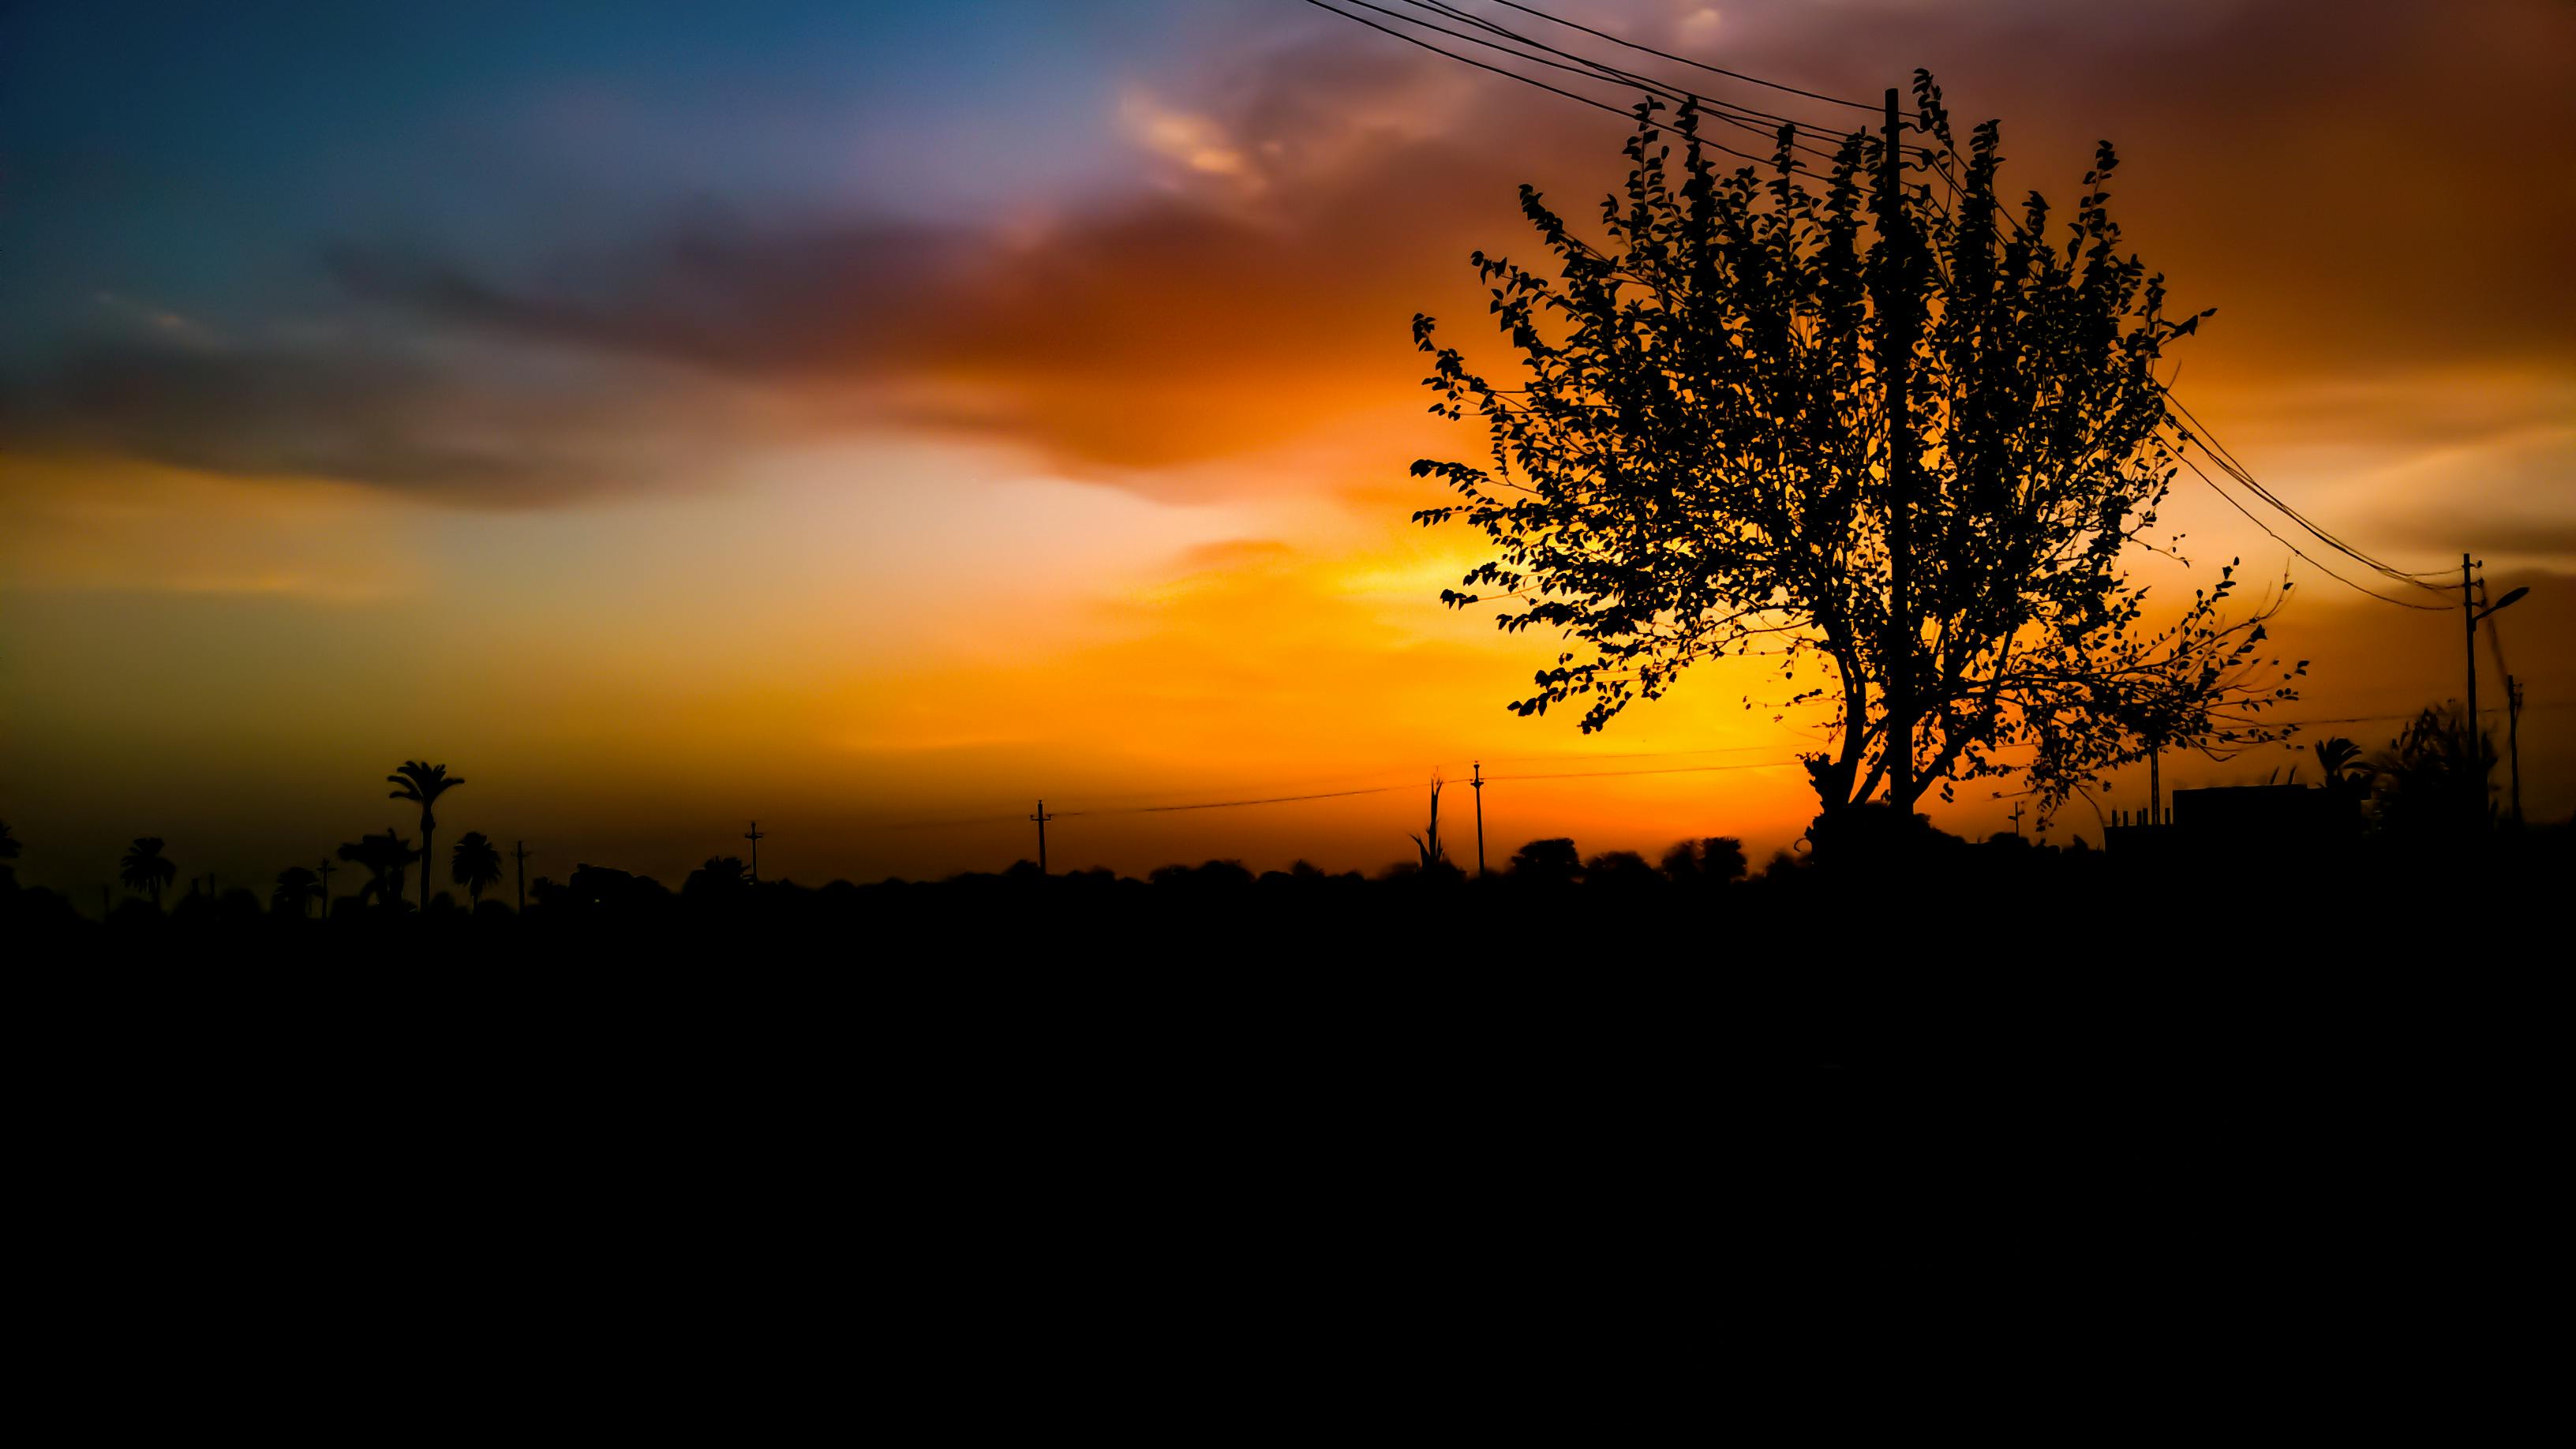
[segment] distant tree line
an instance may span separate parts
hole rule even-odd
[[[1716,835],[1677,842],[1653,859],[1628,849],[1587,853],[1566,836],[1528,840],[1483,879],[1455,864],[1440,836],[1435,779],[1430,824],[1412,839],[1415,856],[1374,873],[1326,871],[1306,862],[1259,873],[1232,859],[1167,865],[1134,879],[1101,868],[1044,874],[1032,862],[930,882],[756,881],[740,857],[710,856],[674,890],[648,875],[582,862],[563,881],[540,875],[528,883],[525,915],[490,894],[503,878],[503,854],[484,831],[468,831],[451,844],[444,873],[465,897],[408,883],[437,827],[430,808],[462,779],[414,760],[391,776],[395,797],[422,807],[421,849],[392,826],[341,845],[332,856],[279,870],[265,901],[248,889],[195,889],[168,905],[180,868],[162,837],[137,837],[119,860],[118,878],[131,894],[107,918],[110,935],[142,941],[261,931],[269,942],[563,939],[626,929],[838,930],[900,920],[910,933],[970,942],[996,921],[1059,912],[1096,919],[1195,921],[1237,915],[1387,932],[1491,906],[1546,931],[1577,921],[1725,924],[1732,929],[1849,909],[1846,887],[1897,888],[1920,895],[2039,894],[2050,911],[2151,883],[2182,897],[2263,886],[2237,854],[2122,861],[2074,834],[2063,848],[2005,832],[1971,843],[1877,802],[1820,815],[1797,846],[1755,868],[1738,837]],[[2494,741],[2466,730],[2457,710],[2426,709],[2375,754],[2342,736],[2323,740],[2274,783],[2295,784],[2309,767],[2320,799],[2349,822],[2328,841],[2297,841],[2313,858],[2258,856],[2267,874],[2331,873],[2345,886],[2380,880],[2373,909],[2397,909],[2433,875],[2483,861],[2479,895],[2490,898],[2530,862],[2564,862],[2575,823],[2522,833],[2493,831],[2492,814],[2467,820],[2462,801],[2496,769]],[[59,893],[19,888],[14,873],[22,842],[0,821],[0,914],[14,935],[93,929]],[[324,891],[334,861],[363,874],[352,890]]]

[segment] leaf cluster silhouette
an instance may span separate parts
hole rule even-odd
[[[2058,245],[2048,244],[2052,209],[2035,191],[2005,234],[2000,126],[1977,126],[1955,203],[1922,186],[1877,190],[1878,138],[1844,137],[1823,176],[1808,170],[1787,127],[1768,165],[1722,170],[1709,156],[1695,102],[1666,123],[1653,99],[1638,105],[1625,190],[1603,199],[1593,240],[1527,185],[1520,206],[1549,255],[1543,268],[1480,251],[1471,256],[1518,375],[1490,381],[1421,314],[1413,325],[1441,416],[1478,415],[1488,439],[1484,461],[1417,461],[1463,501],[1416,512],[1416,522],[1472,526],[1497,549],[1441,598],[1456,608],[1501,597],[1498,629],[1552,632],[1569,642],[1511,708],[1525,716],[1576,703],[1584,732],[1668,691],[1691,665],[1757,650],[1778,656],[1787,709],[1819,702],[1839,743],[1804,757],[1822,808],[1831,813],[1887,790],[1899,810],[1968,781],[2017,777],[2045,820],[2111,770],[2167,746],[2222,752],[2280,736],[2261,720],[2306,668],[2262,655],[2270,604],[2230,619],[2240,584],[2232,561],[2160,625],[2127,561],[2142,549],[2180,556],[2157,516],[2179,466],[2157,366],[2209,314],[2169,315],[2163,279],[2124,250],[2107,202],[2117,155],[2103,143]],[[1893,611],[1891,526],[1901,505],[1909,521],[1911,582],[1902,616]],[[1916,123],[1948,136],[1939,90],[1918,74]],[[1890,443],[1914,458],[1900,505]],[[1900,661],[1913,682],[1904,711],[1889,708]],[[1908,405],[1891,417],[1886,381],[1900,369]]]

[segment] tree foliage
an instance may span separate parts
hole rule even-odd
[[[501,856],[496,846],[483,831],[469,831],[459,838],[451,850],[451,880],[466,889],[472,902],[479,905],[481,894],[499,882],[502,872]]]
[[[432,864],[424,868],[421,887],[421,906],[427,909],[434,866],[434,845],[436,826],[434,804],[446,791],[466,783],[462,777],[451,777],[444,763],[434,765],[417,760],[405,762],[386,779],[398,788],[389,793],[389,798],[417,803],[420,807],[420,820],[424,843],[417,857]]]
[[[2157,522],[2183,447],[2155,372],[2166,346],[2210,315],[2168,316],[2163,280],[2122,252],[2106,189],[2117,158],[2105,142],[2055,246],[2048,204],[2034,191],[2015,220],[1998,197],[1999,126],[1976,127],[1954,201],[1923,182],[1874,198],[1879,140],[1844,137],[1825,173],[1809,171],[1784,128],[1771,163],[1722,172],[1705,156],[1692,106],[1664,126],[1653,101],[1640,104],[1624,192],[1604,198],[1596,243],[1524,185],[1520,205],[1550,254],[1545,272],[1478,251],[1472,258],[1521,375],[1491,382],[1417,314],[1414,339],[1433,360],[1434,413],[1481,418],[1490,444],[1484,462],[1420,461],[1462,500],[1414,514],[1425,525],[1461,521],[1487,535],[1497,553],[1441,596],[1457,607],[1503,597],[1502,630],[1553,629],[1568,643],[1513,709],[1525,716],[1577,702],[1586,733],[1669,689],[1691,664],[1728,655],[1776,654],[1794,704],[1827,708],[1838,745],[1803,757],[1828,812],[1870,797],[1890,775],[1888,678],[1901,649],[1912,664],[1909,809],[1932,786],[2021,773],[2046,811],[2155,744],[2220,748],[2276,737],[2253,713],[2287,698],[2299,666],[2260,659],[2266,608],[2230,622],[2233,563],[2159,625],[2125,563],[2132,549],[2173,550]],[[1898,419],[1918,456],[1910,487],[1911,587],[1902,618],[1891,609],[1889,421],[1882,370],[1902,354],[1909,405]],[[1917,124],[1949,141],[1938,90],[1917,73]],[[1898,309],[1919,319],[1910,351],[1888,345]]]
[[[2442,838],[2470,829],[2484,829],[2490,823],[2492,779],[2499,758],[2491,732],[2469,725],[2466,710],[2455,700],[2438,707],[2427,707],[2405,725],[2389,746],[2366,763],[2373,780],[2373,812],[2380,830],[2399,837]]]
[[[313,870],[299,865],[286,868],[276,875],[271,898],[272,908],[281,913],[291,913],[303,916],[322,892],[322,878]]]
[[[750,881],[749,867],[741,858],[730,856],[711,857],[684,879],[682,890],[684,895],[694,898],[711,895],[727,895],[749,889]]]
[[[369,877],[357,894],[361,906],[371,903],[385,909],[402,909],[404,885],[410,865],[423,860],[428,852],[412,848],[390,825],[381,835],[364,835],[358,841],[341,844],[335,853],[340,860],[364,867]]]
[[[137,837],[120,860],[119,881],[129,889],[147,894],[157,909],[162,892],[176,880],[176,864],[164,854],[165,841],[158,837]]]

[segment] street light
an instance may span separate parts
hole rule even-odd
[[[2486,808],[2486,787],[2479,761],[2482,756],[2479,729],[2475,659],[2476,628],[2480,620],[2522,599],[2529,587],[2517,587],[2484,608],[2477,608],[2471,556],[2464,552],[2462,562],[2464,631],[2467,648],[2467,683],[2464,756],[2468,787],[2475,792],[2473,819],[2483,820]]]
[[[2507,607],[2523,598],[2529,591],[2528,586],[2521,586],[2512,590],[2476,613],[2473,619],[2482,619]]]
[[[2470,684],[2469,759],[2473,769],[2481,755],[2475,708],[2474,638],[2476,623],[2522,599],[2529,591],[2527,586],[2514,588],[2470,617]],[[2519,687],[2511,675],[2507,674],[2508,748],[2512,758],[2511,768],[2513,816],[2516,827],[2521,826],[2521,811],[2519,791],[2518,740]],[[2484,787],[2481,779],[2479,805],[2482,812]],[[2504,666],[2500,650],[2498,656],[2499,670]]]

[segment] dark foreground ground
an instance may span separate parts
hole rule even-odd
[[[40,1299],[44,1374],[98,1375],[94,1413],[136,1401],[134,1363],[202,1365],[192,1416],[335,1414],[324,1383],[413,1423],[547,1391],[677,1427],[798,1429],[816,1391],[862,1422],[901,1401],[951,1422],[1344,1423],[1389,1401],[1643,1436],[1669,1413],[1621,1406],[1717,1384],[1811,1372],[1804,1417],[1889,1396],[1860,1339],[1977,1362],[1949,1391],[2062,1423],[2243,1412],[2243,1396],[2425,1430],[2502,1416],[2491,1384],[2546,1381],[2525,1311],[2555,1295],[2567,1086],[2565,835],[2438,855],[2187,861],[2150,874],[2104,856],[1981,846],[1698,882],[1609,870],[1590,880],[987,877],[929,885],[609,896],[513,914],[344,912],[325,924],[208,903],[98,926],[21,892],[6,901],[18,1280],[64,1283]]]
[[[1018,871],[935,883],[670,890],[588,867],[523,916],[504,908],[365,911],[345,897],[328,922],[265,911],[249,893],[186,898],[164,916],[132,901],[103,926],[42,891],[0,892],[22,1024],[113,1051],[155,1040],[180,1057],[273,1037],[316,1050],[371,1037],[394,1050],[444,1041],[506,1060],[631,1060],[752,1072],[973,1063],[1109,1077],[1147,1059],[1180,1076],[1274,1063],[1280,1091],[1338,1091],[1369,1074],[1535,1084],[1559,1073],[1592,1084],[1633,1077],[1644,1095],[1734,1076],[1792,1072],[1810,1089],[1887,1074],[1956,1078],[2120,1066],[2188,1090],[2196,1075],[2436,1068],[2510,1073],[2552,1058],[2536,1044],[2559,1030],[2575,834],[2558,827],[2462,847],[2200,852],[2164,859],[1940,840],[1774,865],[1739,879],[1610,860],[1550,874],[1252,875],[1222,862],[1137,879]]]

